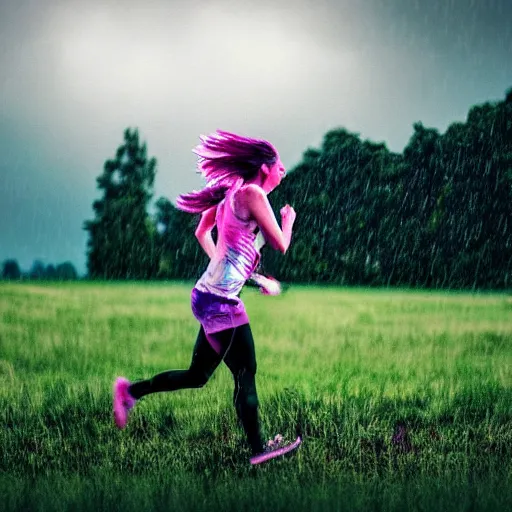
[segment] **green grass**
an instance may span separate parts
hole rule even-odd
[[[171,368],[187,368],[198,327],[189,309],[190,285],[121,283],[113,284],[0,284],[0,447],[0,502],[3,510],[298,510],[512,510],[512,298],[508,295],[301,287],[293,287],[281,297],[264,297],[249,289],[242,295],[252,320],[258,363],[257,383],[263,427],[269,436],[279,432],[291,437],[300,432],[305,442],[295,455],[254,469],[248,463],[249,454],[232,405],[232,378],[226,367],[220,367],[204,389],[154,395],[139,401],[124,432],[114,429],[111,413],[111,388],[114,377],[122,374],[133,380]],[[407,425],[410,444],[395,445],[390,441],[398,423]]]

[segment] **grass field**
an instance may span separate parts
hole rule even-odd
[[[233,380],[226,367],[220,367],[205,388],[150,396],[137,403],[126,431],[115,430],[111,413],[111,389],[114,376],[124,375],[133,381],[170,368],[187,368],[198,328],[189,307],[190,284],[0,284],[0,448],[0,509],[5,510],[202,510],[459,510],[512,510],[512,298],[508,295],[296,287],[279,297],[262,297],[253,290],[244,291],[243,297],[252,320],[258,360],[257,382],[263,426],[268,435],[302,433],[305,443],[294,456],[253,468],[248,463],[248,451],[232,405]],[[392,441],[399,428],[404,436]]]

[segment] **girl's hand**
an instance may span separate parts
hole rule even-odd
[[[288,204],[281,208],[280,212],[283,224],[286,223],[293,224],[296,218],[296,214],[295,210]]]
[[[269,276],[262,276],[261,274],[253,273],[251,279],[260,287],[260,292],[264,295],[269,295],[273,296],[281,294],[281,286],[280,282],[273,278]]]
[[[267,276],[267,281],[261,286],[260,290],[263,295],[267,295],[274,296],[279,295],[281,292],[281,287],[280,282],[273,278],[269,276]]]

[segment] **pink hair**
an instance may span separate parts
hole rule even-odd
[[[176,205],[179,209],[191,213],[200,213],[217,204],[223,200],[228,189],[240,178],[248,180],[256,176],[263,164],[272,165],[277,161],[278,154],[274,146],[267,141],[245,137],[221,130],[217,130],[216,132],[207,136],[200,136],[201,143],[193,151],[198,157],[197,170],[205,177],[207,184],[202,190],[180,195],[177,199]]]

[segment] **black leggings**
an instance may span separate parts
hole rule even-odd
[[[132,384],[129,389],[130,394],[137,399],[154,392],[172,391],[187,388],[199,388],[205,385],[223,359],[233,375],[235,384],[233,400],[238,417],[244,429],[253,454],[263,452],[263,442],[260,430],[258,412],[258,400],[255,381],[256,367],[257,369],[253,336],[248,323],[238,327],[207,335],[201,326],[194,348],[190,367],[186,370],[171,370],[156,375],[152,378]],[[216,352],[208,340],[208,336],[219,351],[221,353]]]

